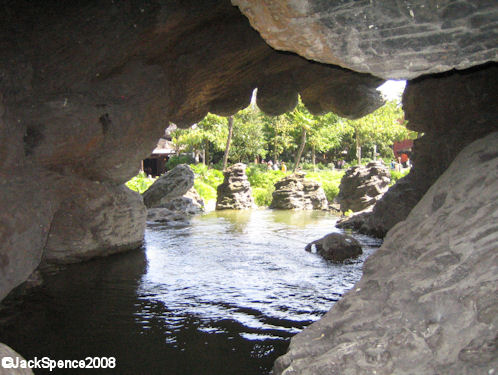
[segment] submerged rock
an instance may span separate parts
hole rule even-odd
[[[423,197],[406,218],[389,231],[381,248],[366,260],[362,279],[322,318],[292,338],[288,353],[276,360],[274,374],[405,374],[493,374],[498,367],[497,331],[498,321],[497,241],[498,185],[498,131],[467,146]]]
[[[320,183],[314,181],[305,179],[305,172],[298,172],[285,177],[276,183],[272,201],[270,208],[277,209],[315,210],[325,210],[328,206],[328,202]]]
[[[180,164],[157,179],[143,194],[144,204],[148,207],[146,208],[158,207],[169,202],[173,199],[178,198],[184,195],[193,187],[195,175],[191,168],[185,164]]]
[[[218,186],[217,193],[216,210],[231,209],[245,209],[254,207],[254,201],[252,196],[252,192],[250,184],[245,173],[246,165],[242,163],[237,163],[228,168],[223,172],[224,176],[224,182]]]
[[[361,165],[352,167],[348,169],[342,178],[339,189],[339,193],[336,199],[340,205],[342,213],[351,210],[354,212],[361,211],[375,204],[384,194],[388,190],[390,181],[390,173],[388,167],[381,161],[369,162],[366,166]]]
[[[331,233],[323,237],[308,244],[305,248],[306,251],[312,252],[314,246],[317,253],[326,259],[336,262],[341,262],[347,259],[356,257],[362,254],[362,248],[359,242],[351,236],[345,234],[335,233]]]

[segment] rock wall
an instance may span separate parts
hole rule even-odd
[[[313,324],[292,339],[288,353],[278,359],[274,368],[275,374],[378,374],[493,374],[498,367],[498,293],[498,253],[495,248],[498,240],[498,131],[476,141],[461,152],[448,169],[429,190],[405,220],[397,224],[388,234],[381,248],[366,261],[362,280],[349,292],[319,321]]]
[[[249,19],[253,27],[259,31],[268,44],[279,50],[292,51],[311,60],[338,65],[360,72],[369,72],[383,78],[412,79],[423,74],[447,71],[454,68],[463,69],[490,61],[497,61],[498,47],[496,43],[498,9],[493,1],[441,1],[421,0],[408,2],[403,0],[387,0],[374,2],[349,0],[334,2],[323,0],[277,1],[255,0],[232,0]]]
[[[454,72],[419,79],[408,83],[403,98],[403,105],[409,129],[425,134],[414,142],[413,167],[410,173],[391,188],[374,207],[372,214],[352,219],[341,224],[342,227],[353,227],[361,232],[382,237],[397,223],[405,219],[427,190],[446,169],[465,146],[491,132],[498,130],[497,120],[498,116],[498,93],[496,89],[498,82],[498,65],[489,65],[481,68],[463,72]]]

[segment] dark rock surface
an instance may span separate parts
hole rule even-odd
[[[285,177],[275,184],[275,190],[272,195],[272,202],[269,208],[276,209],[314,210],[325,210],[328,206],[328,202],[324,192],[320,184],[317,182],[311,180],[305,179],[305,172],[297,172]]]
[[[356,239],[351,236],[339,233],[330,233],[322,238],[309,243],[305,248],[306,251],[313,252],[313,250],[326,259],[336,262],[342,262],[347,259],[354,258],[362,254],[362,249],[360,244]]]
[[[429,188],[451,163],[459,152],[467,145],[493,131],[498,129],[496,121],[498,117],[498,92],[496,88],[498,84],[498,66],[492,65],[473,71],[448,73],[432,77],[422,78],[408,83],[402,100],[409,129],[425,133],[422,137],[414,141],[413,167],[408,175],[401,179],[385,193],[381,200],[376,204],[371,215],[362,213],[360,217],[353,217],[338,226],[353,228],[363,233],[384,237],[388,230],[407,217],[409,213]]]
[[[423,74],[442,72],[454,69],[464,69],[480,63],[497,60],[498,53],[497,38],[498,7],[494,1],[473,1],[469,0],[436,2],[429,0],[407,2],[403,0],[390,0],[374,2],[349,0],[337,2],[322,0],[307,0],[290,2],[283,0],[270,1],[260,0],[232,0],[250,20],[253,27],[259,31],[268,44],[279,50],[291,51],[312,60],[338,65],[357,71],[368,72],[380,77],[400,79],[412,79]]]
[[[380,160],[363,165],[355,166],[348,168],[341,180],[339,188],[339,193],[336,199],[340,206],[341,211],[344,212],[351,210],[354,212],[361,211],[375,204],[383,195],[388,189],[391,177],[390,176],[389,168]]]
[[[252,189],[245,173],[246,165],[242,163],[238,163],[229,167],[223,172],[224,176],[224,180],[222,184],[218,185],[217,192],[216,210],[233,209],[244,209],[251,208],[255,206],[252,194]]]
[[[498,208],[498,131],[468,145],[456,158],[448,169],[428,191],[406,219],[389,231],[381,248],[366,260],[363,276],[359,283],[338,302],[323,318],[292,338],[288,353],[278,359],[274,368],[274,374],[326,375],[333,374],[414,374],[418,375],[455,374],[491,374],[498,368],[497,334],[498,312],[498,253],[495,248],[498,241],[497,215]]]
[[[189,191],[193,187],[195,175],[191,168],[185,164],[180,164],[175,167],[161,176],[142,194],[143,196],[144,204],[149,208],[162,206],[164,204],[169,203],[172,199],[181,197]]]

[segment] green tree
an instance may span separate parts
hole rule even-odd
[[[201,155],[204,164],[209,164],[209,150],[211,145],[216,150],[224,150],[227,134],[227,119],[213,114],[208,114],[203,120],[188,129],[177,129],[172,134],[172,141],[176,149],[188,152],[193,152],[197,155]]]
[[[297,146],[294,141],[293,132],[296,127],[296,125],[288,115],[273,116],[269,116],[262,114],[262,119],[264,126],[264,133],[269,152],[274,161],[278,162],[281,154],[286,150],[294,150]]]
[[[234,115],[233,118],[234,123],[233,128],[233,136],[229,154],[229,159],[233,162],[250,162],[259,157],[265,157],[266,153],[266,141],[263,129],[264,125],[263,124],[261,113],[257,108],[250,106]]]
[[[367,147],[377,151],[381,156],[388,157],[392,156],[392,151],[391,147],[394,142],[406,139],[413,139],[417,137],[417,133],[407,129],[404,123],[404,114],[401,107],[394,101],[390,101],[372,113],[359,119],[353,120],[341,119],[343,126],[353,135],[356,149],[356,157],[359,165],[361,164],[362,152],[362,147]]]

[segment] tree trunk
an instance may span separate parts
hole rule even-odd
[[[315,146],[312,146],[312,158],[313,170],[316,171],[316,159]]]
[[[205,165],[209,165],[209,141],[206,140],[205,142],[204,153]]]
[[[358,132],[356,132],[356,153],[358,164],[359,166],[361,163],[361,147],[360,143],[359,136]]]
[[[231,117],[228,117],[228,133],[227,142],[223,159],[223,170],[227,169],[228,155],[229,153],[232,136],[233,130],[233,116],[229,116]]]
[[[298,169],[300,160],[305,146],[306,140],[306,130],[304,127],[302,130],[301,143],[297,154],[295,160],[295,165],[293,171],[294,172]]]

